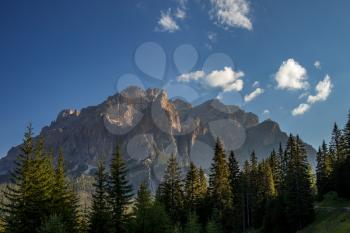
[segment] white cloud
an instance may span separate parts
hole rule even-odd
[[[216,42],[217,38],[217,33],[213,32],[208,32],[208,40],[211,42]]]
[[[207,74],[203,71],[197,71],[189,73],[183,74],[177,77],[178,82],[199,82],[203,87],[208,88],[216,88],[220,89],[225,92],[234,91],[240,91],[243,89],[244,81],[240,78],[244,77],[244,73],[241,71],[235,71],[230,67],[224,67],[224,70],[214,70]]]
[[[252,87],[257,87],[261,84],[257,81],[255,81],[252,85]]]
[[[249,94],[244,96],[244,100],[245,102],[249,102],[251,101],[260,95],[264,93],[264,90],[260,88],[258,88]]]
[[[306,92],[301,94],[300,94],[298,98],[298,99],[302,99],[308,96],[308,92]]]
[[[295,90],[306,89],[310,86],[307,80],[307,72],[305,68],[301,66],[298,62],[293,59],[287,59],[289,60],[283,62],[275,76],[275,79],[277,83],[277,88],[280,89]]]
[[[245,29],[252,30],[253,27],[250,18],[249,20],[250,6],[248,0],[210,0],[213,8],[210,12],[211,17],[215,20],[215,22],[225,28],[236,27]]]
[[[182,20],[186,18],[186,11],[184,9],[178,8],[177,9],[175,13],[175,17],[179,19],[183,19]]]
[[[268,116],[270,115],[270,111],[267,109],[265,109],[262,114],[267,117]]]
[[[320,61],[316,61],[315,60],[314,65],[317,69],[321,69],[321,62]]]
[[[327,100],[327,99],[331,93],[333,86],[331,79],[329,75],[326,75],[324,79],[325,80],[319,81],[315,88],[316,92],[316,95],[309,95],[307,101],[310,104],[314,104],[314,103]]]
[[[180,29],[180,28],[174,19],[171,14],[171,9],[169,9],[169,10],[165,12],[166,11],[161,11],[161,16],[158,22],[158,24],[160,28],[161,31],[174,32]]]
[[[181,75],[176,79],[181,82],[185,82],[196,81],[204,77],[205,76],[205,72],[200,70],[198,71],[193,72],[189,73],[186,73]]]
[[[177,0],[178,3],[181,8],[186,8],[186,7],[188,0]]]
[[[310,109],[310,105],[308,104],[303,103],[301,104],[296,108],[292,110],[292,115],[295,116],[302,115]]]
[[[303,103],[293,110],[292,113],[293,116],[301,115],[308,111],[311,107],[311,106],[317,102],[324,101],[328,98],[332,91],[333,85],[331,79],[329,75],[326,75],[324,79],[319,82],[318,83],[315,88],[316,92],[316,95],[308,95],[307,102],[308,103]],[[299,95],[299,99],[304,97],[308,94],[306,93],[305,93],[300,96]]]

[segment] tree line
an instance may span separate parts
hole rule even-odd
[[[98,161],[91,207],[87,209],[79,208],[77,195],[67,181],[64,171],[63,153],[59,152],[57,161],[54,161],[53,152],[44,150],[44,139],[39,139],[37,143],[33,142],[31,126],[26,131],[20,154],[16,160],[16,168],[12,174],[12,181],[4,192],[4,199],[1,204],[1,231],[6,233],[152,233],[240,233],[255,229],[268,233],[294,233],[314,220],[314,203],[315,197],[321,199],[324,194],[330,191],[337,191],[341,197],[350,197],[350,168],[350,114],[349,120],[344,130],[340,130],[335,124],[330,145],[323,144],[317,155],[316,183],[307,156],[303,141],[297,136],[290,135],[285,146],[280,144],[278,151],[273,150],[267,159],[259,161],[253,150],[249,159],[240,166],[233,150],[226,152],[220,139],[216,140],[211,167],[207,173],[192,162],[183,173],[174,154],[167,160],[167,166],[162,181],[154,195],[149,191],[147,181],[143,182],[135,194],[129,182],[127,167],[117,145],[108,170],[104,161]]]
[[[334,123],[330,141],[328,144],[324,141],[318,150],[317,157],[317,164],[316,173],[317,179],[318,199],[322,200],[324,195],[329,192],[334,191],[342,198],[350,198],[350,129],[350,113],[349,113],[347,122],[344,129],[340,129],[336,123]]]

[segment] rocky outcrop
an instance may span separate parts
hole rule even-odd
[[[191,160],[195,163],[208,171],[213,154],[212,148],[217,137],[222,139],[227,151],[234,150],[241,161],[247,159],[253,148],[260,159],[265,158],[273,149],[277,149],[280,142],[284,144],[287,140],[287,134],[281,131],[278,124],[270,120],[260,123],[258,118],[255,114],[244,111],[236,106],[222,104],[219,100],[214,99],[195,106],[179,99],[169,100],[166,92],[159,89],[151,89],[145,90],[135,87],[130,87],[111,97],[99,105],[85,108],[80,111],[70,109],[61,111],[56,120],[41,130],[40,135],[44,137],[46,141],[45,146],[57,152],[60,147],[64,151],[68,174],[77,176],[83,173],[91,174],[95,171],[97,162],[100,158],[110,161],[115,145],[119,144],[129,169],[129,177],[133,185],[137,187],[146,178],[154,191],[161,179],[165,168],[166,162],[172,153],[176,155],[181,165],[185,170]],[[9,171],[13,169],[15,157],[20,153],[20,145],[10,149],[6,157],[0,159],[0,174],[3,180],[7,179]],[[314,159],[315,151],[311,146],[307,145],[310,160]]]

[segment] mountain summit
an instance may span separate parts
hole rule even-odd
[[[151,188],[155,189],[161,180],[167,160],[174,153],[185,170],[191,161],[208,171],[213,155],[213,146],[218,136],[222,140],[227,151],[234,150],[241,162],[249,158],[249,154],[254,150],[260,159],[266,158],[273,149],[278,149],[280,143],[285,144],[288,137],[286,133],[282,132],[278,124],[270,119],[260,123],[257,115],[245,111],[236,106],[223,104],[217,99],[209,100],[195,107],[181,99],[170,100],[166,92],[160,89],[151,89],[145,90],[135,87],[129,87],[98,105],[85,108],[80,111],[71,109],[61,111],[55,120],[48,126],[43,127],[39,135],[45,138],[45,146],[56,151],[61,147],[65,155],[66,165],[68,173],[74,176],[93,173],[96,168],[98,159],[104,159],[109,161],[117,143],[120,147],[128,166],[131,181],[137,188],[139,183],[147,179]],[[7,179],[9,172],[13,169],[14,161],[20,150],[20,145],[10,149],[7,155],[0,160],[0,173],[2,180]],[[316,152],[311,146],[306,144],[306,148],[311,162],[313,162]]]

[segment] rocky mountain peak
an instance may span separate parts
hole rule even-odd
[[[171,154],[175,154],[184,170],[191,160],[208,172],[213,155],[212,148],[217,137],[221,138],[227,151],[234,150],[241,162],[248,158],[251,151],[255,150],[260,159],[265,158],[274,149],[278,149],[279,143],[286,143],[288,135],[281,131],[279,125],[271,120],[260,123],[258,118],[254,113],[246,112],[237,106],[224,104],[216,99],[194,106],[181,99],[169,100],[167,93],[163,90],[157,88],[144,90],[137,87],[129,87],[109,98],[99,105],[87,107],[80,111],[69,109],[60,112],[55,122],[48,126],[43,127],[40,135],[45,137],[45,144],[47,148],[53,148],[56,152],[60,147],[64,151],[68,172],[73,176],[84,174],[93,174],[96,169],[96,164],[102,154],[109,162],[117,141],[129,169],[131,182],[137,187],[146,177],[153,188],[157,187],[162,177],[167,161]],[[9,173],[14,167],[14,161],[20,150],[20,145],[10,149],[6,156],[0,160],[0,178],[7,179]],[[307,146],[311,160],[315,157],[315,151],[311,146]]]
[[[63,121],[69,118],[74,117],[78,117],[80,115],[80,111],[79,111],[75,109],[64,109],[66,110],[62,110],[58,115],[56,119],[57,123],[59,121]]]

